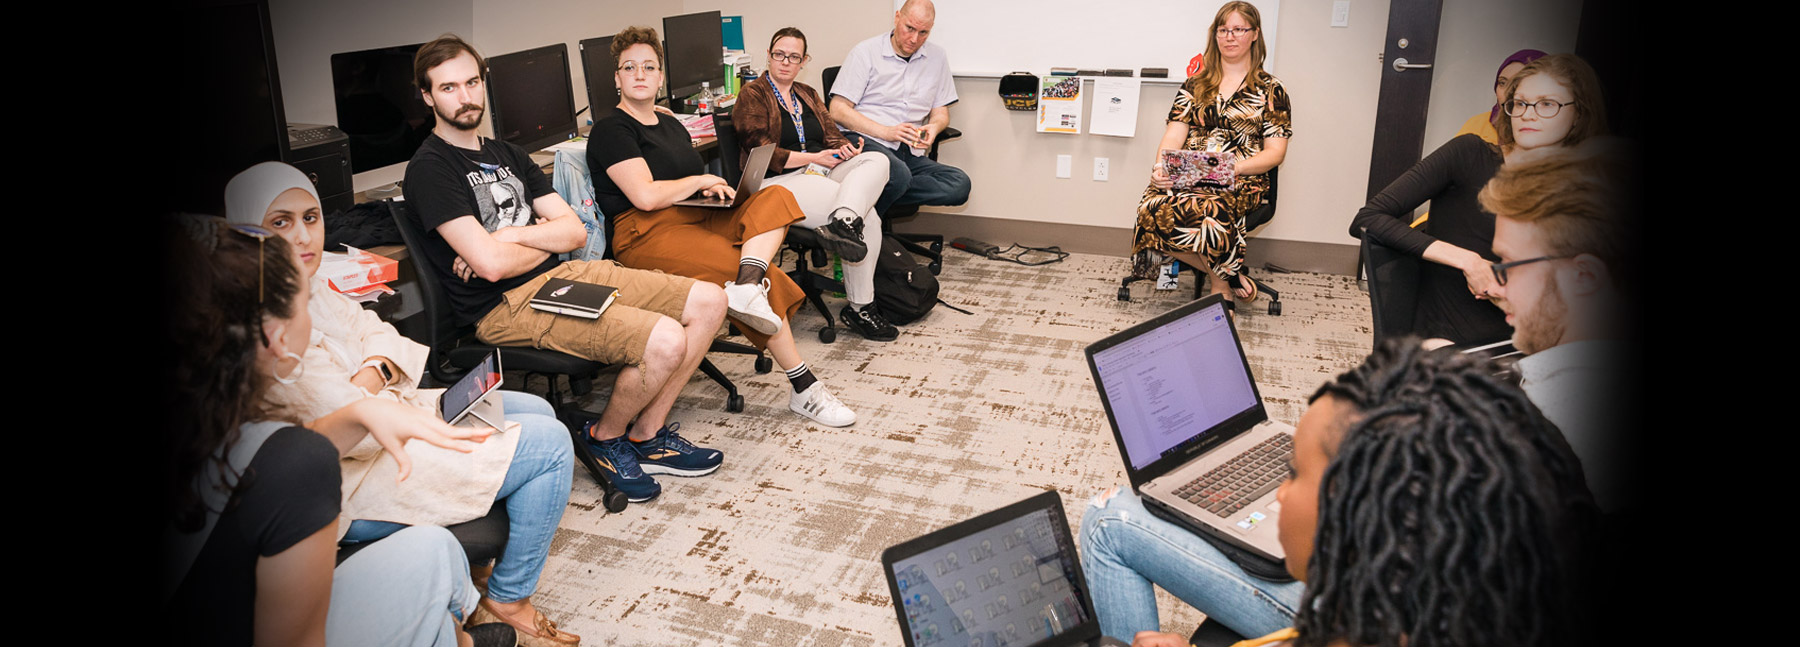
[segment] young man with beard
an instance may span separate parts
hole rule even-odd
[[[610,260],[560,263],[553,256],[585,245],[586,229],[527,152],[512,144],[480,137],[478,130],[485,108],[485,63],[472,46],[451,34],[422,46],[414,58],[415,80],[437,124],[407,166],[405,188],[409,216],[429,232],[417,253],[424,271],[436,271],[448,294],[457,326],[475,325],[478,338],[488,344],[549,349],[607,363],[623,365],[604,413],[587,428],[590,450],[616,486],[635,502],[657,497],[661,488],[649,474],[704,475],[719,468],[722,453],[690,444],[667,419],[672,404],[703,357],[724,318],[727,300],[719,286],[669,274],[623,268]],[[616,287],[620,296],[599,320],[591,321],[531,309],[530,300],[551,277]]]

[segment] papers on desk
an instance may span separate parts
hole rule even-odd
[[[382,295],[395,293],[386,283],[397,279],[397,264],[395,260],[346,245],[350,253],[325,252],[321,260],[318,275],[325,278],[332,289],[361,303],[372,302]]]
[[[713,115],[709,114],[702,115],[682,114],[677,114],[676,119],[681,122],[692,138],[709,137],[716,136],[716,129],[714,125]]]
[[[1039,106],[1036,131],[1042,133],[1053,133],[1080,134],[1083,107],[1081,93],[1082,77],[1047,76],[1040,80]]]
[[[561,151],[566,150],[575,154],[584,155],[587,147],[587,137],[577,137],[554,144],[544,149],[547,151]]]
[[[1125,137],[1133,137],[1135,133],[1142,79],[1121,77],[1096,77],[1093,102],[1095,112],[1091,128],[1091,134]]]

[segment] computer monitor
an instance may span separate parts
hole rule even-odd
[[[717,11],[664,18],[666,76],[671,105],[677,105],[688,96],[698,92],[703,82],[710,82],[713,88],[720,88],[724,84],[722,13]]]
[[[179,3],[174,39],[177,86],[169,95],[175,117],[173,133],[176,152],[171,168],[178,169],[170,207],[178,210],[222,215],[224,187],[231,177],[258,162],[287,160],[290,149],[267,0],[193,0]]]
[[[618,94],[615,76],[616,64],[610,52],[613,35],[579,41],[578,48],[581,58],[588,101],[590,119],[597,122],[619,103],[620,98]]]
[[[566,43],[489,57],[487,82],[490,118],[496,137],[532,152],[573,137],[578,132]]]
[[[431,108],[425,104],[413,79],[413,59],[422,42],[408,45],[333,54],[330,59],[338,128],[348,135],[351,152],[352,172],[358,173],[409,161],[418,148],[431,133],[435,123]]]

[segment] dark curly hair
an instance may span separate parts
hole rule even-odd
[[[176,528],[188,533],[199,529],[207,513],[195,482],[205,469],[229,470],[221,457],[237,439],[240,424],[256,419],[269,378],[257,370],[257,349],[266,343],[263,324],[265,316],[288,320],[295,314],[302,275],[291,246],[281,237],[272,235],[261,241],[230,229],[222,219],[209,216],[182,216],[182,225],[168,228],[171,269],[170,310],[164,333],[176,356],[168,389],[172,395],[169,451],[170,481],[164,485]]]
[[[1587,632],[1583,576],[1599,517],[1579,463],[1565,439],[1515,385],[1494,376],[1488,366],[1458,352],[1422,350],[1417,339],[1396,339],[1383,344],[1361,365],[1320,388],[1312,399],[1328,394],[1360,412],[1341,432],[1334,456],[1321,481],[1314,548],[1295,624],[1301,647],[1321,646],[1340,640],[1359,646],[1408,647],[1458,646],[1517,647],[1577,644]]]

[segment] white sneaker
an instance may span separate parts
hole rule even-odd
[[[803,392],[792,394],[790,401],[790,409],[823,425],[834,427],[844,427],[854,424],[857,415],[826,390],[821,382],[816,382]]]
[[[767,335],[774,335],[781,330],[782,320],[771,308],[768,301],[769,282],[766,278],[759,284],[738,284],[734,282],[725,282],[724,291],[728,299],[728,312],[742,322],[761,333]]]

